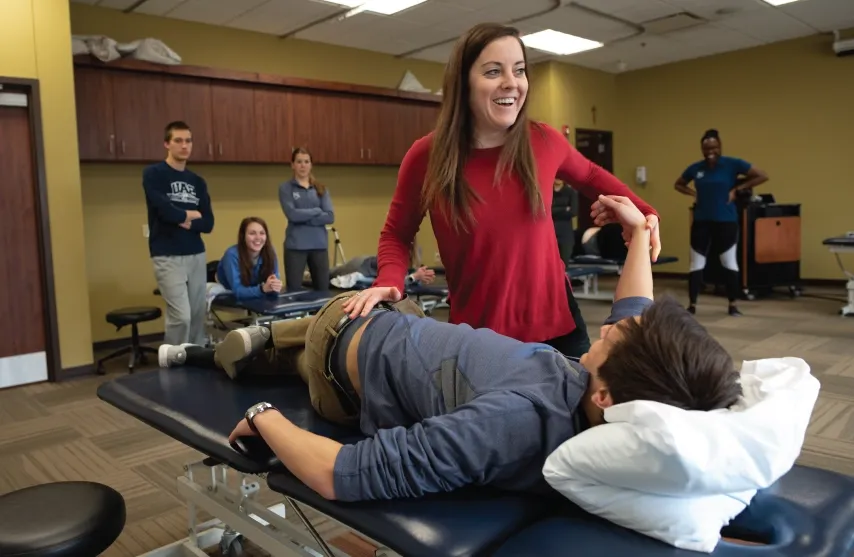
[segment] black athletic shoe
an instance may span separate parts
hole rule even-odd
[[[735,305],[730,305],[728,310],[728,314],[731,316],[741,316],[743,315]]]
[[[692,305],[689,305],[687,309],[688,312],[693,315],[696,314],[696,306]]]

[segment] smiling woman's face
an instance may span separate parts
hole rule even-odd
[[[470,85],[470,97],[469,101],[475,129],[479,134],[493,134],[497,132],[504,132],[514,124],[526,99],[528,83],[523,50],[519,40],[514,37],[503,37],[492,42],[486,46],[472,66],[469,77]]]

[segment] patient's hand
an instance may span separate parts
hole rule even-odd
[[[435,278],[435,271],[426,267],[427,266],[422,266],[416,270],[413,274],[413,278],[417,281],[422,283],[429,284],[433,282]]]
[[[243,417],[238,423],[230,435],[228,439],[229,443],[233,443],[236,439],[240,437],[244,437],[255,436],[256,434],[249,426],[248,421]]]

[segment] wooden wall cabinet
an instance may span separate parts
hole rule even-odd
[[[80,159],[84,161],[122,161],[151,162],[164,158],[163,129],[169,121],[184,120],[192,127],[194,140],[192,162],[249,163],[289,163],[293,149],[298,146],[306,147],[318,164],[398,165],[413,142],[431,131],[438,115],[439,103],[399,98],[391,93],[367,94],[349,91],[340,84],[327,90],[307,82],[305,87],[298,87],[248,77],[243,79],[207,77],[204,69],[181,74],[173,67],[145,71],[123,68],[99,67],[86,63],[75,66],[75,83]]]

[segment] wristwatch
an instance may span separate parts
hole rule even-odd
[[[259,433],[254,423],[254,418],[258,415],[266,411],[273,410],[278,410],[273,405],[267,402],[259,402],[248,409],[245,414],[245,418],[251,430],[257,434]]]

